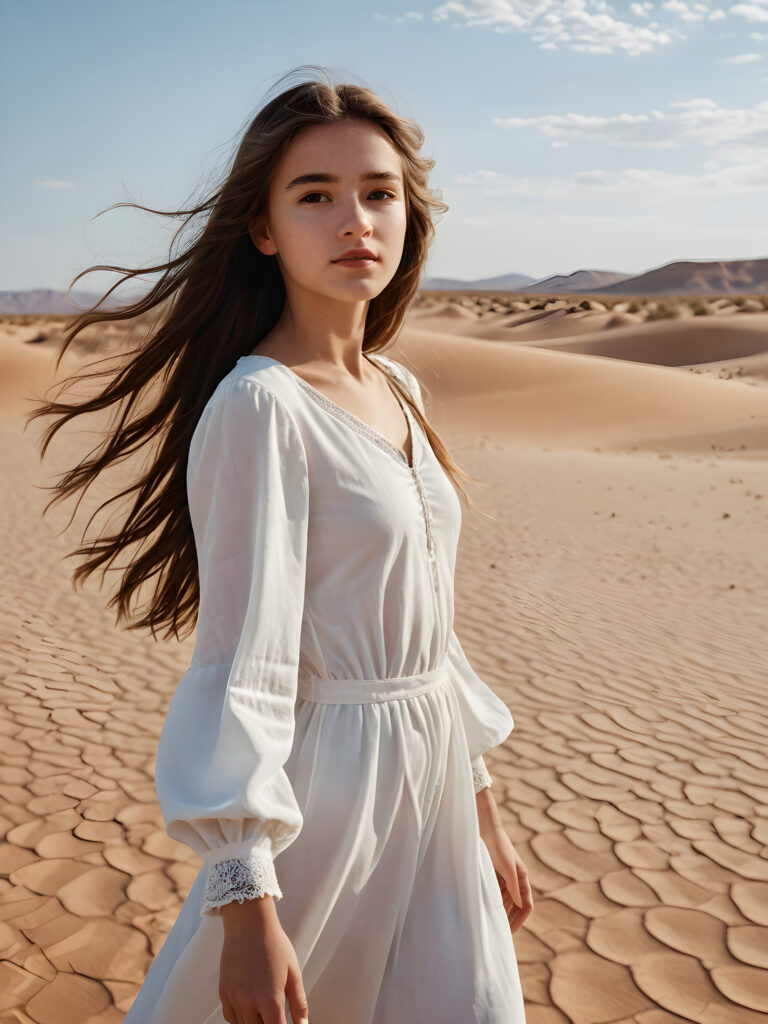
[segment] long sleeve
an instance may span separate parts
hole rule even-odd
[[[507,738],[514,727],[513,716],[503,701],[475,672],[467,658],[456,632],[452,629],[447,652],[448,672],[458,701],[468,743],[476,792],[485,785],[489,785],[489,777],[482,755],[487,751],[501,744]]]
[[[202,414],[192,438],[187,469],[187,492],[198,560],[200,599],[195,648],[190,666],[174,694],[160,738],[156,766],[156,787],[168,834],[195,850],[204,860],[207,881],[201,915],[219,912],[223,904],[269,894],[281,898],[273,858],[296,838],[304,820],[283,767],[292,748],[305,584],[309,492],[306,456],[297,424],[285,406],[267,389],[253,380],[238,379],[220,384]]]
[[[478,755],[478,757],[471,759],[475,795],[483,789],[492,785],[492,778],[486,767],[484,759],[482,755]]]

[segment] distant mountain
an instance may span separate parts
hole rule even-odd
[[[67,292],[48,289],[34,289],[19,291],[0,291],[0,314],[28,315],[49,314],[69,314],[74,315],[79,311],[89,308],[100,299],[100,294],[82,291]],[[106,306],[118,304],[115,300],[109,300]]]
[[[564,293],[579,292],[592,292],[605,291],[609,286],[632,278],[633,275],[618,272],[595,270],[580,270],[567,275],[558,275],[535,281],[524,291],[531,292],[560,292]]]
[[[426,278],[421,285],[422,290],[491,291],[506,291],[524,293],[572,293],[646,295],[685,294],[744,294],[768,292],[768,259],[752,260],[710,261],[674,261],[661,267],[636,275],[604,270],[579,270],[567,275],[556,275],[536,280],[521,274],[510,274],[488,279],[469,281],[446,278]]]
[[[752,260],[708,261],[675,261],[635,276],[606,270],[578,270],[568,275],[556,275],[539,279],[520,273],[513,273],[471,281],[451,278],[423,278],[420,286],[421,290],[450,291],[478,291],[532,293],[654,295],[677,294],[687,295],[768,293],[768,258]],[[0,314],[30,315],[47,314],[72,314],[91,307],[99,298],[99,294],[82,291],[65,292],[48,289],[35,289],[24,291],[0,291]],[[106,305],[117,305],[137,297],[122,294],[119,300],[113,296]]]
[[[518,273],[511,273],[491,278],[470,281],[448,278],[423,278],[420,286],[420,290],[455,291],[487,290],[492,291],[519,291],[535,279],[527,275]]]
[[[642,295],[687,294],[736,294],[768,292],[768,259],[752,260],[712,261],[676,261],[615,284],[600,289],[607,293]]]

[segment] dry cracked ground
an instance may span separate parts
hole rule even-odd
[[[754,556],[764,519],[765,470],[756,462],[640,455],[529,456],[482,444],[456,453],[468,470],[495,482],[478,497],[495,521],[465,515],[457,577],[457,629],[476,668],[514,711],[515,731],[488,760],[508,832],[529,869],[534,891],[535,911],[515,938],[530,1023],[757,1024],[768,1014],[768,761],[765,744],[765,633],[758,600],[768,583]],[[72,506],[39,516],[53,472],[72,464],[80,440],[75,433],[57,441],[41,467],[31,426],[23,437],[13,423],[2,426],[4,477],[0,514],[5,562],[0,643],[2,760],[0,770],[0,1024],[119,1024],[196,876],[200,860],[186,848],[166,838],[153,787],[154,754],[170,697],[191,656],[192,640],[163,642],[117,627],[106,601],[114,582],[75,591],[69,582],[80,532],[60,533]],[[634,516],[611,515],[613,500],[633,489],[638,499]],[[700,496],[695,503],[668,504],[668,493]]]

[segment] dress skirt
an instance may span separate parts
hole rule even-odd
[[[419,675],[375,680],[299,677],[293,748],[284,766],[303,816],[301,832],[275,860],[284,895],[275,901],[276,913],[297,954],[308,1002],[310,1024],[522,1024],[526,1018],[512,935],[491,858],[479,833],[468,742],[456,693],[445,664]],[[200,914],[204,896],[204,864],[127,1017],[126,1024],[226,1024],[218,994],[223,925],[220,914]],[[286,1021],[295,1024],[286,1002]]]

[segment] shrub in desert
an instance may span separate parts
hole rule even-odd
[[[677,318],[680,314],[679,307],[668,304],[664,302],[659,302],[655,308],[650,310],[646,318],[648,320],[655,320],[671,318]]]
[[[703,316],[710,315],[710,310],[707,304],[699,300],[694,302],[691,308],[694,316]]]
[[[636,313],[640,311],[640,306],[638,302],[633,299],[629,304],[627,308],[626,312],[631,313]]]

